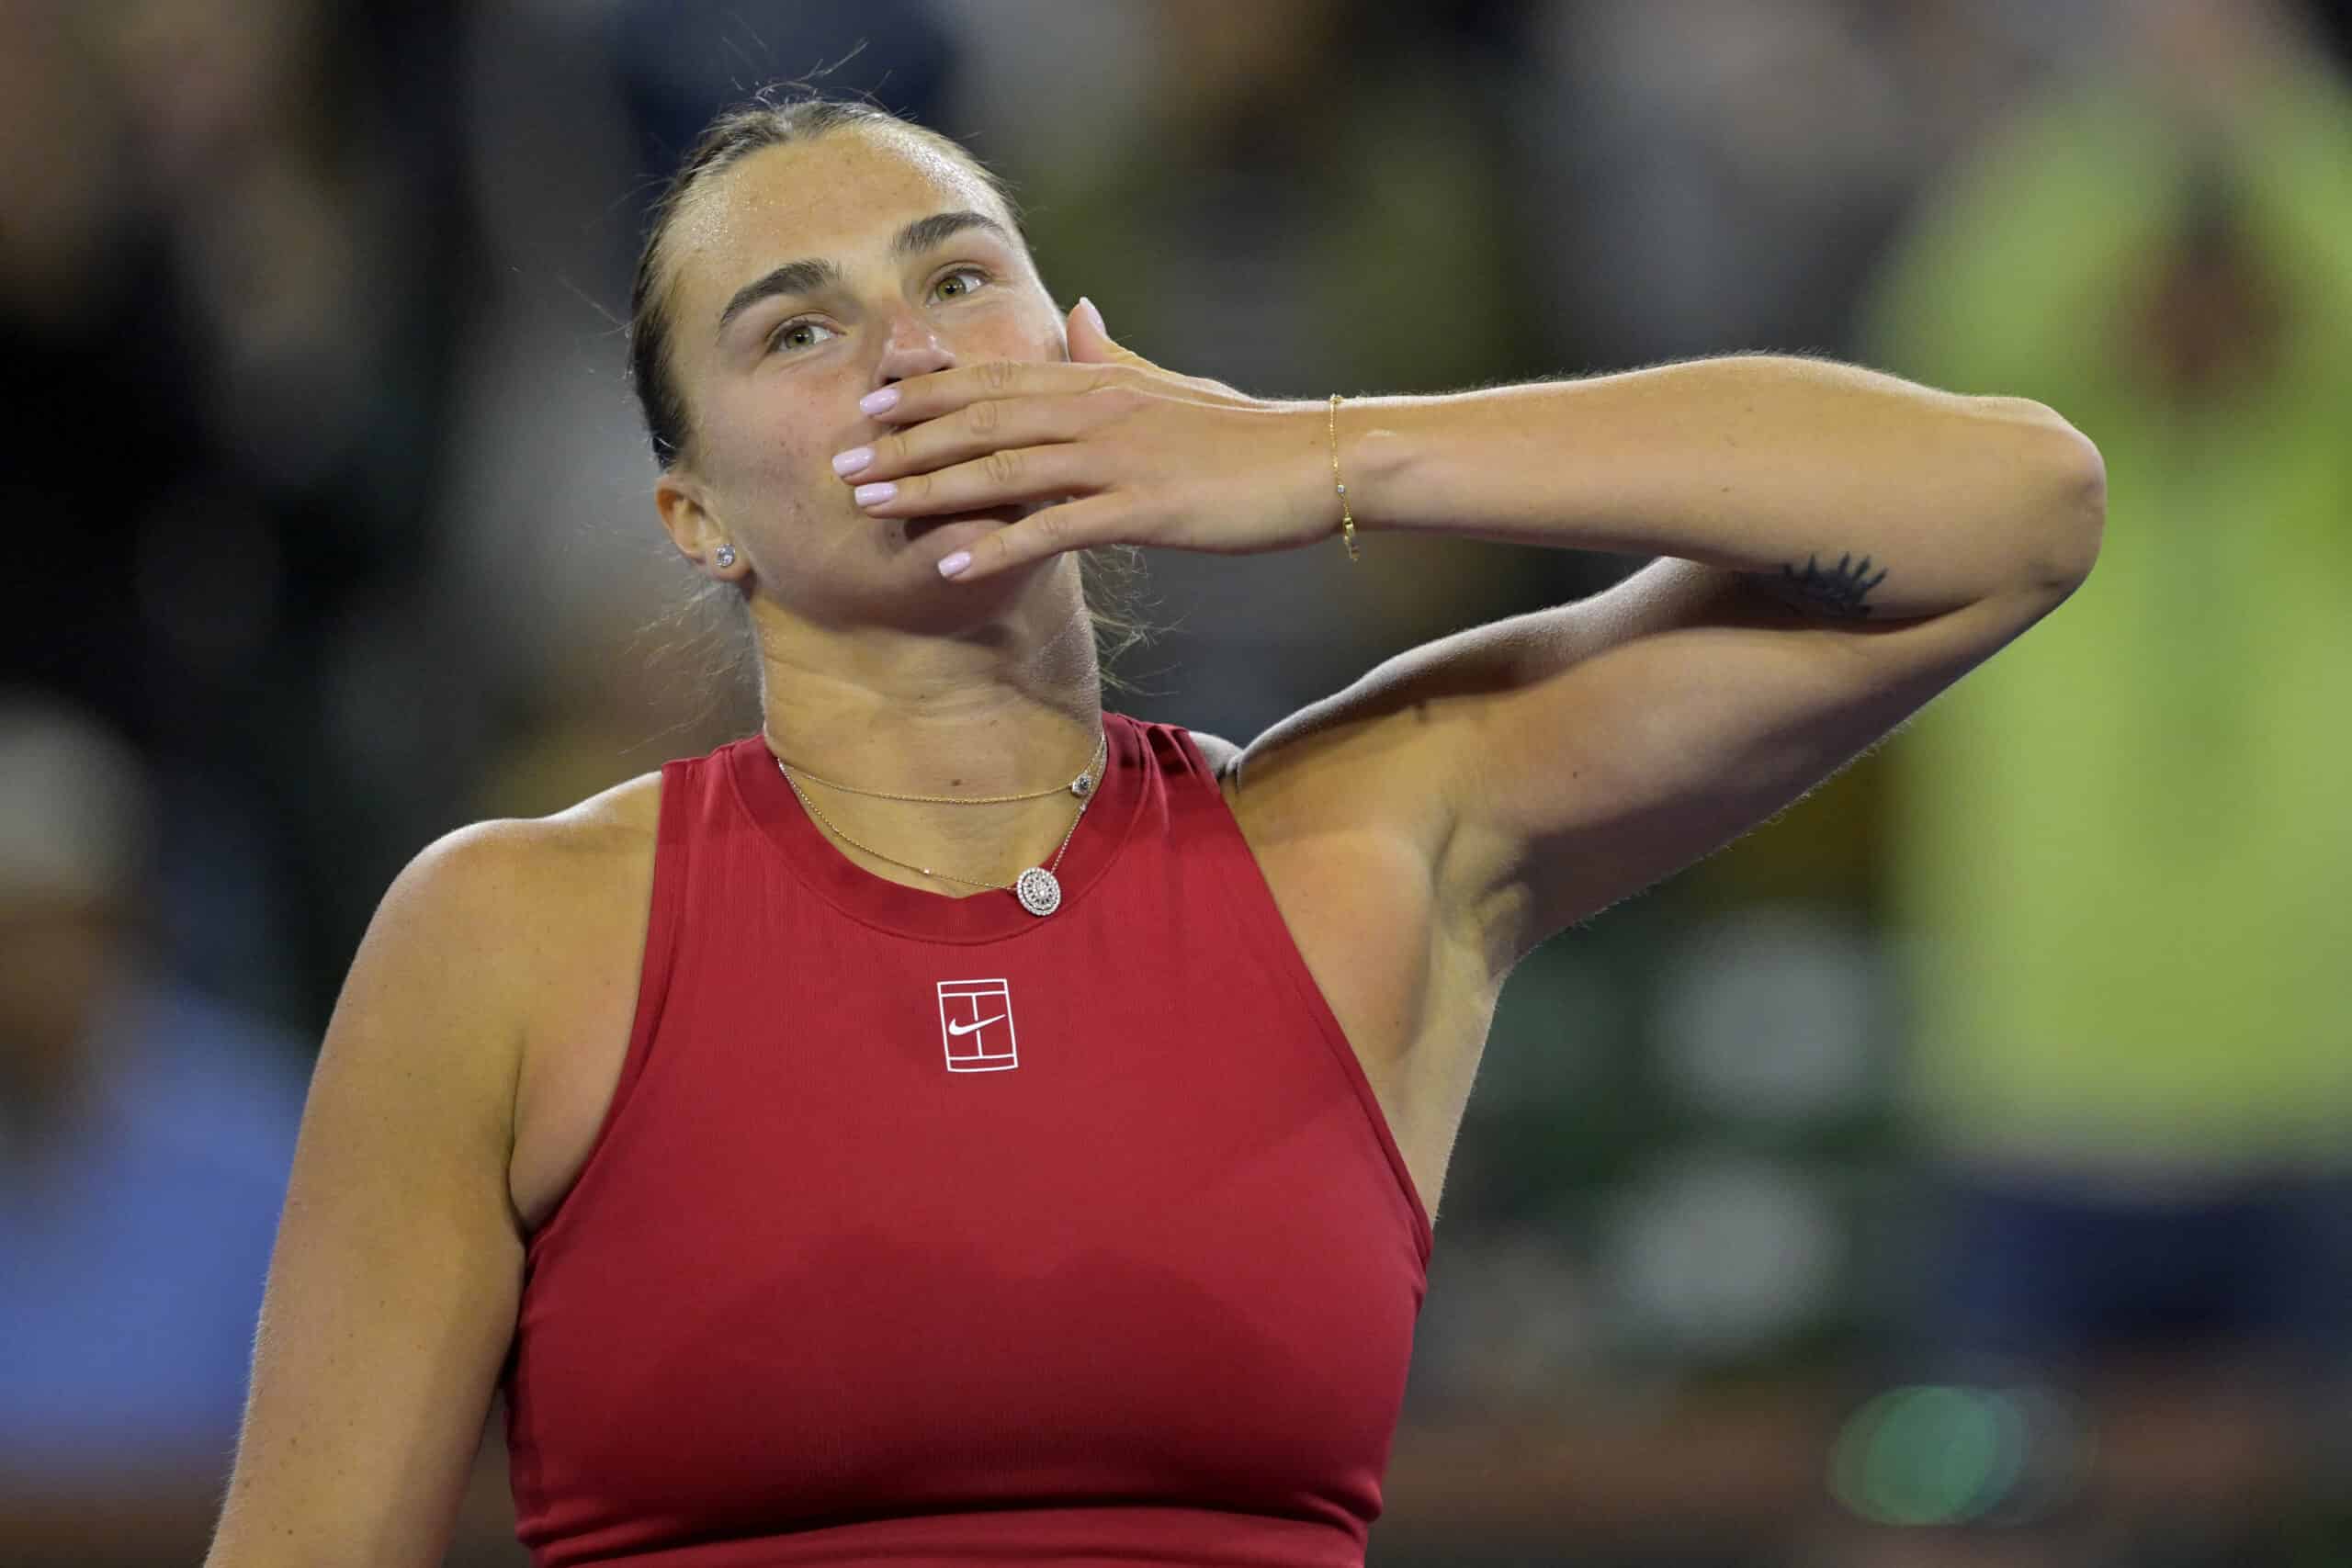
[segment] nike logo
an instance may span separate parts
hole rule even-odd
[[[1000,1014],[967,1024],[950,1021],[946,1026],[951,1035],[961,1036],[981,1029],[993,1022],[1002,1021],[1006,1015]]]

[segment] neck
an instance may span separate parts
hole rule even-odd
[[[809,781],[808,774],[867,791],[964,796],[1017,794],[1066,784],[1091,761],[1102,720],[1093,637],[1071,561],[1066,594],[1030,593],[1001,619],[949,636],[889,628],[815,626],[755,602],[753,615],[760,638],[764,738],[834,826],[898,859],[980,880],[1008,881],[1021,867],[1048,859],[1069,828],[1078,799],[1065,791],[1033,801],[978,807],[886,801],[833,790]],[[886,877],[960,894],[970,888],[925,881],[843,847],[843,851]]]
[[[1102,722],[1101,690],[1092,636],[1072,564],[1068,595],[1034,594],[1004,618],[952,636],[883,627],[821,627],[753,605],[760,647],[763,728],[770,744],[792,767],[861,788],[898,793],[978,795],[1015,793],[1067,781],[1087,763]]]

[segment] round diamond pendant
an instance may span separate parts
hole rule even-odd
[[[1081,773],[1073,780],[1069,787],[1072,794],[1082,798],[1090,794],[1093,787],[1093,780],[1091,773]]]
[[[1023,907],[1035,916],[1043,917],[1049,915],[1057,908],[1061,899],[1061,891],[1057,881],[1051,872],[1042,868],[1033,867],[1022,872],[1014,886],[1014,891]]]

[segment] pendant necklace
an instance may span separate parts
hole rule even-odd
[[[851,837],[830,820],[807,795],[780,756],[775,758],[777,769],[805,809],[827,829],[854,847],[894,865],[970,886],[1012,893],[1026,911],[1041,919],[1057,910],[1063,894],[1055,874],[1095,793],[1099,769],[1107,760],[1107,734],[1101,736],[1087,768],[1068,784],[1022,795],[974,798],[888,794],[837,784],[808,774],[813,781],[852,793],[888,799],[940,804],[981,805],[1038,798],[1066,791],[1079,797],[1079,807],[1059,847],[1046,865],[1027,867],[1010,884],[978,881],[903,861]]]

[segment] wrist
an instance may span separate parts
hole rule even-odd
[[[1343,506],[1336,489],[1331,462],[1329,402],[1328,396],[1317,400],[1272,400],[1264,406],[1274,414],[1283,433],[1280,444],[1283,455],[1277,492],[1287,498],[1283,514],[1296,521],[1285,525],[1286,545],[1312,547],[1342,536]],[[1345,501],[1351,505],[1360,533],[1362,518],[1351,475]]]
[[[1409,527],[1408,512],[1398,503],[1409,486],[1413,455],[1418,447],[1421,398],[1391,396],[1356,398],[1344,395],[1336,412],[1336,445],[1340,480],[1347,485],[1346,500],[1358,532]],[[1336,533],[1340,504],[1331,483],[1327,483]]]

